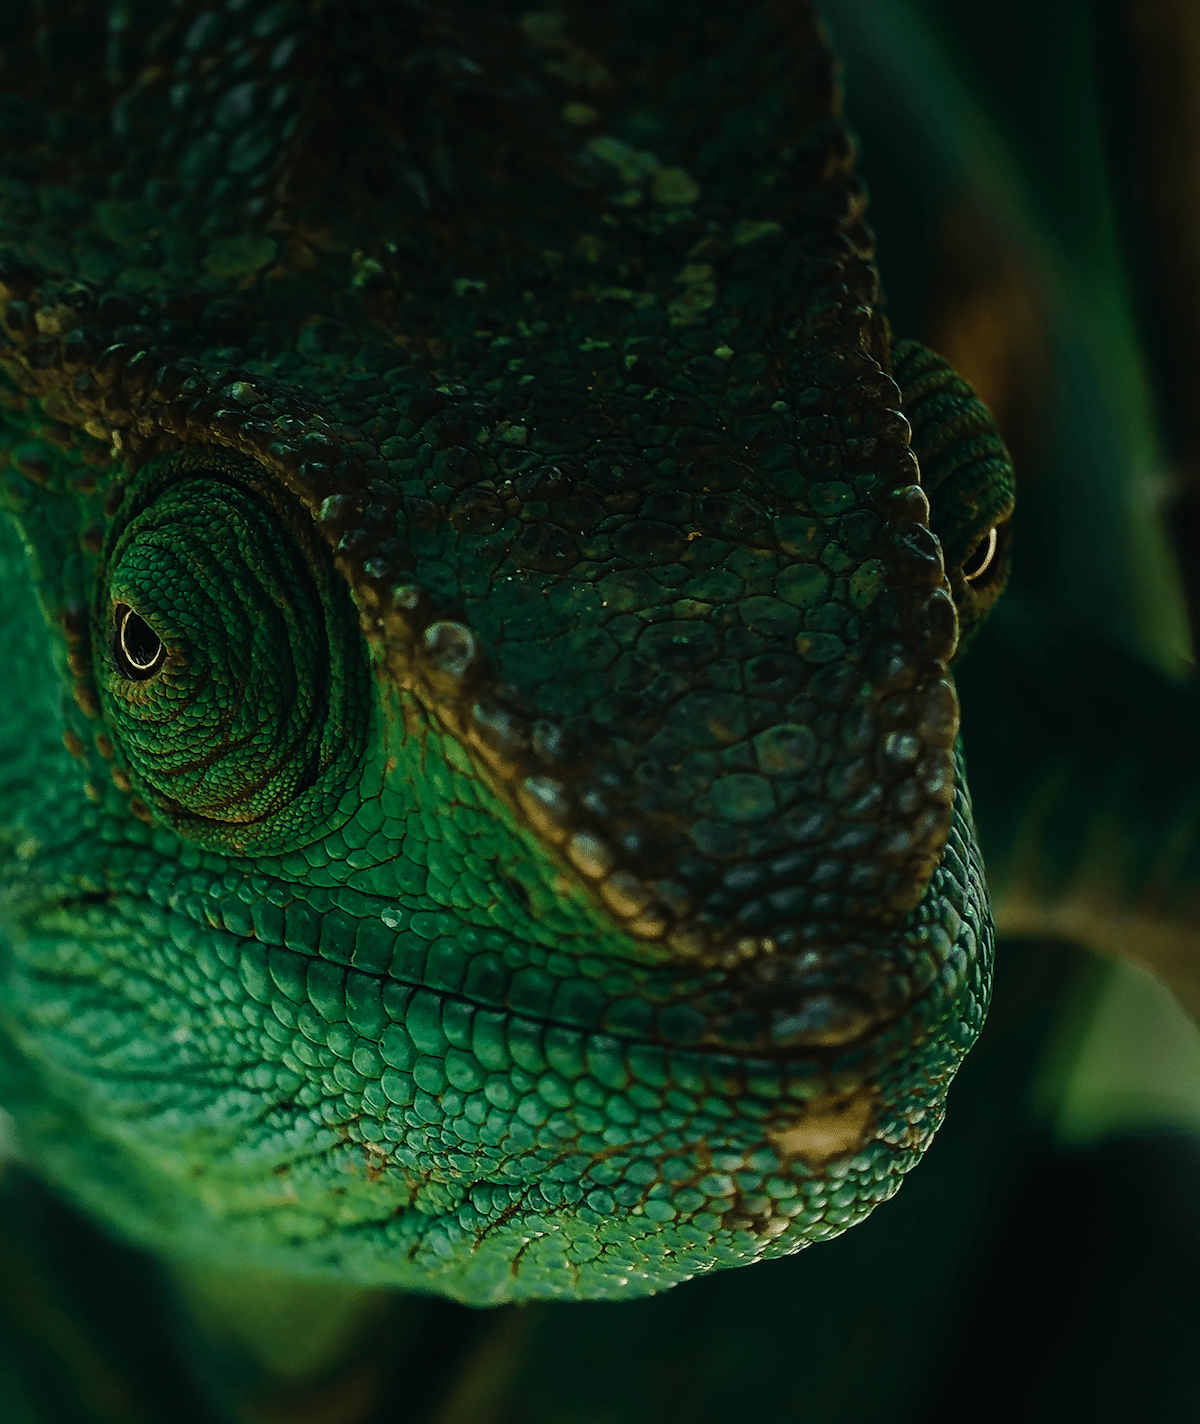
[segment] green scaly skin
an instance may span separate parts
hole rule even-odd
[[[992,926],[965,785],[950,661],[1002,588],[1006,551],[972,584],[963,563],[1012,508],[1009,465],[987,414],[936,357],[890,341],[830,55],[804,6],[515,8],[240,4],[235,11],[45,2],[4,19],[4,473],[0,861],[5,1100],[36,1169],[128,1236],[161,1252],[451,1296],[469,1302],[638,1295],[838,1234],[895,1191],[938,1127],[950,1078],[979,1030],[988,992]]]

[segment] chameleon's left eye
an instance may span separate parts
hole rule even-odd
[[[355,760],[367,700],[354,609],[324,547],[297,509],[242,464],[193,464],[184,456],[145,468],[115,517],[99,580],[97,613],[107,622],[107,648],[97,639],[97,692],[120,768],[143,803],[183,833],[220,845],[247,845],[250,826],[263,838],[288,824],[303,824],[300,798],[335,801]]]
[[[998,528],[993,526],[974,548],[964,563],[962,573],[968,583],[976,582],[992,567],[998,548]]]
[[[142,617],[127,604],[118,602],[113,611],[113,656],[118,670],[122,676],[131,681],[142,682],[151,679],[166,659],[166,646],[158,635]]]

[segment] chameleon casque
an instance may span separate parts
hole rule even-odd
[[[951,664],[1003,586],[1012,498],[1011,467],[987,412],[943,362],[889,332],[831,53],[805,3],[497,5],[10,2],[0,17],[4,372],[0,771],[3,1096],[34,1169],[119,1233],[154,1250],[493,1304],[527,1297],[624,1298],[839,1234],[895,1191],[938,1127],[951,1077],[980,1028],[989,990],[992,925],[968,797]]]

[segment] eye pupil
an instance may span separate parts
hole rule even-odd
[[[997,528],[993,527],[980,541],[968,557],[963,566],[963,575],[967,582],[973,582],[979,579],[991,566],[995,557],[998,541]]]
[[[131,612],[125,620],[122,630],[122,642],[124,650],[132,663],[139,667],[148,667],[155,661],[162,644],[148,624],[135,613]]]
[[[119,669],[126,678],[136,681],[148,680],[157,670],[165,655],[165,646],[160,638],[143,618],[127,605],[119,604],[114,611],[116,661]]]

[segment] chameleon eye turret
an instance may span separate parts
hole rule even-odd
[[[125,603],[118,603],[113,609],[113,657],[120,675],[132,682],[143,682],[152,678],[162,665],[166,657],[166,646],[142,616]]]

